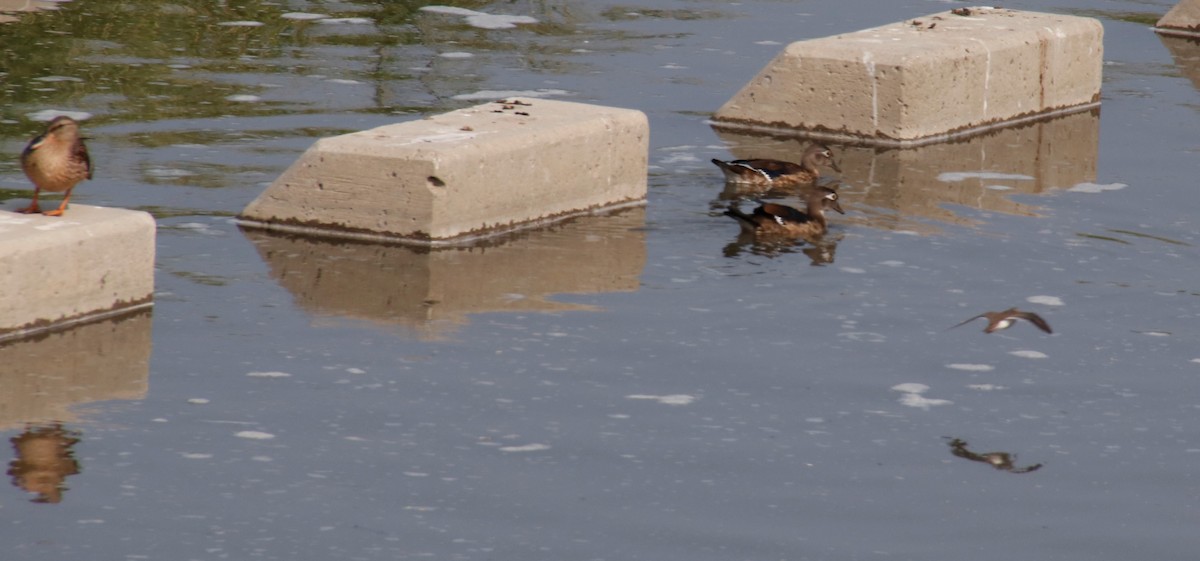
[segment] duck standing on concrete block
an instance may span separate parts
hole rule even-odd
[[[780,187],[800,185],[814,183],[820,176],[819,166],[824,165],[831,167],[836,171],[841,171],[833,159],[832,152],[828,147],[819,144],[808,147],[799,164],[791,162],[771,159],[750,159],[726,161],[715,159],[710,160],[722,170],[728,183],[745,184]]]
[[[41,190],[66,193],[58,209],[42,213],[47,216],[61,216],[66,209],[73,187],[83,180],[92,178],[92,168],[89,155],[79,131],[79,124],[71,117],[59,116],[49,122],[44,133],[33,138],[23,150],[20,159],[23,171],[34,184],[35,190],[30,206],[16,211],[25,214],[41,212],[38,203],[38,197]]]

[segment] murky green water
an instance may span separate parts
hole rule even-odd
[[[536,19],[536,24],[478,18],[413,2],[72,2],[0,27],[0,199],[12,210],[30,195],[15,158],[47,109],[82,113],[97,172],[72,201],[150,210],[160,221],[154,312],[0,346],[0,424],[9,443],[9,485],[0,489],[0,537],[8,559],[993,559],[1179,559],[1191,556],[1198,517],[1200,374],[1196,177],[1200,171],[1200,46],[1159,37],[1146,27],[1170,2],[1023,1],[1005,7],[1089,15],[1105,23],[1105,76],[1102,109],[954,143],[901,151],[838,146],[844,208],[824,246],[754,245],[720,212],[731,200],[710,157],[794,155],[801,142],[713,131],[705,119],[786,44],[946,10],[938,1],[848,3],[654,1],[455,3],[461,9]],[[652,124],[648,207],[578,220],[467,250],[424,251],[291,238],[241,230],[230,220],[315,139],[480,103],[513,92],[642,109]],[[1040,313],[1055,329],[1049,337],[1027,324],[986,336],[981,322],[946,330],[974,314],[1014,306]]]

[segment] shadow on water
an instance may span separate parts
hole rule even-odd
[[[1099,139],[1099,108],[1060,117],[997,130],[959,140],[910,148],[885,148],[829,143],[842,169],[839,192],[845,206],[859,212],[846,221],[886,230],[912,231],[923,234],[937,233],[943,225],[972,226],[977,221],[956,211],[954,207],[1025,216],[1038,215],[1038,207],[1011,199],[1010,194],[1043,194],[1055,189],[1065,189],[1095,180]],[[795,161],[811,141],[797,137],[784,137],[731,131],[713,127],[737,158],[768,158]]]
[[[305,238],[244,227],[242,231],[269,267],[271,277],[292,294],[298,306],[318,316],[363,320],[400,327],[421,339],[442,339],[469,322],[470,315],[492,312],[551,312],[595,310],[592,306],[552,301],[549,294],[586,294],[636,291],[646,260],[645,208],[636,207],[605,215],[577,217],[550,227],[503,236],[468,248],[421,248]]]

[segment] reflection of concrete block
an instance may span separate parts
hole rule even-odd
[[[1156,29],[1159,33],[1195,36],[1200,36],[1200,0],[1181,0],[1156,23]]]
[[[1171,54],[1175,64],[1179,71],[1190,80],[1195,88],[1200,92],[1200,36],[1195,37],[1173,36],[1166,34],[1160,34],[1159,39]]]
[[[640,203],[645,198],[648,151],[648,122],[640,111],[540,99],[516,99],[491,103],[395,125],[319,140],[259,197],[245,208],[241,218],[246,225],[297,232],[439,245],[497,233],[610,207]]]
[[[855,139],[883,145],[922,144],[1032,118],[1091,107],[1099,103],[1101,79],[1103,29],[1097,19],[990,8],[964,8],[849,34],[792,43],[713,116],[718,127],[783,131],[833,139]]]
[[[82,404],[116,399],[133,400],[144,398],[146,394],[151,350],[151,315],[148,309],[117,318],[95,322],[0,345],[0,388],[0,430],[24,425],[77,421],[77,416],[71,409]],[[73,204],[67,216],[78,208]]]
[[[17,337],[50,328],[97,319],[151,305],[154,275],[155,239],[155,220],[146,212],[72,204],[62,217],[26,215],[0,211],[0,339]]]
[[[1025,215],[1037,214],[1037,206],[1026,200],[1013,200],[1012,194],[1036,194],[1095,181],[1099,141],[1099,110],[1093,110],[1001,129],[952,141],[908,148],[877,148],[858,146],[832,147],[841,168],[842,204],[852,215],[838,218],[838,222],[858,220],[877,228],[926,232],[937,229],[937,223],[966,225],[971,222],[956,212],[956,207]],[[741,158],[760,157],[795,160],[809,142],[795,138],[783,139],[771,149],[765,151],[763,137],[720,131],[719,136],[729,144],[734,155]]]
[[[498,237],[470,248],[423,248],[314,239],[248,229],[244,231],[270,269],[271,276],[289,291],[299,306],[319,316],[366,320],[410,329],[422,338],[440,338],[468,321],[468,315],[491,312],[552,312],[593,309],[589,306],[550,300],[550,295],[637,291],[646,258],[644,208],[631,208],[600,216],[577,217],[550,227]]]

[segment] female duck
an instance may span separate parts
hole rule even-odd
[[[839,172],[841,171],[834,160],[830,149],[822,145],[813,145],[806,150],[799,164],[785,161],[769,159],[755,159],[724,161],[716,159],[710,160],[722,170],[728,183],[736,183],[778,187],[814,183],[820,176],[819,166],[826,165]]]
[[[807,213],[788,206],[772,203],[765,203],[756,208],[751,214],[746,214],[735,206],[731,206],[724,214],[735,219],[745,232],[760,235],[780,235],[798,237],[813,237],[823,235],[827,230],[827,223],[825,215],[826,208],[830,208],[841,214],[845,214],[838,201],[838,194],[830,188],[821,187],[813,190],[807,197]]]

